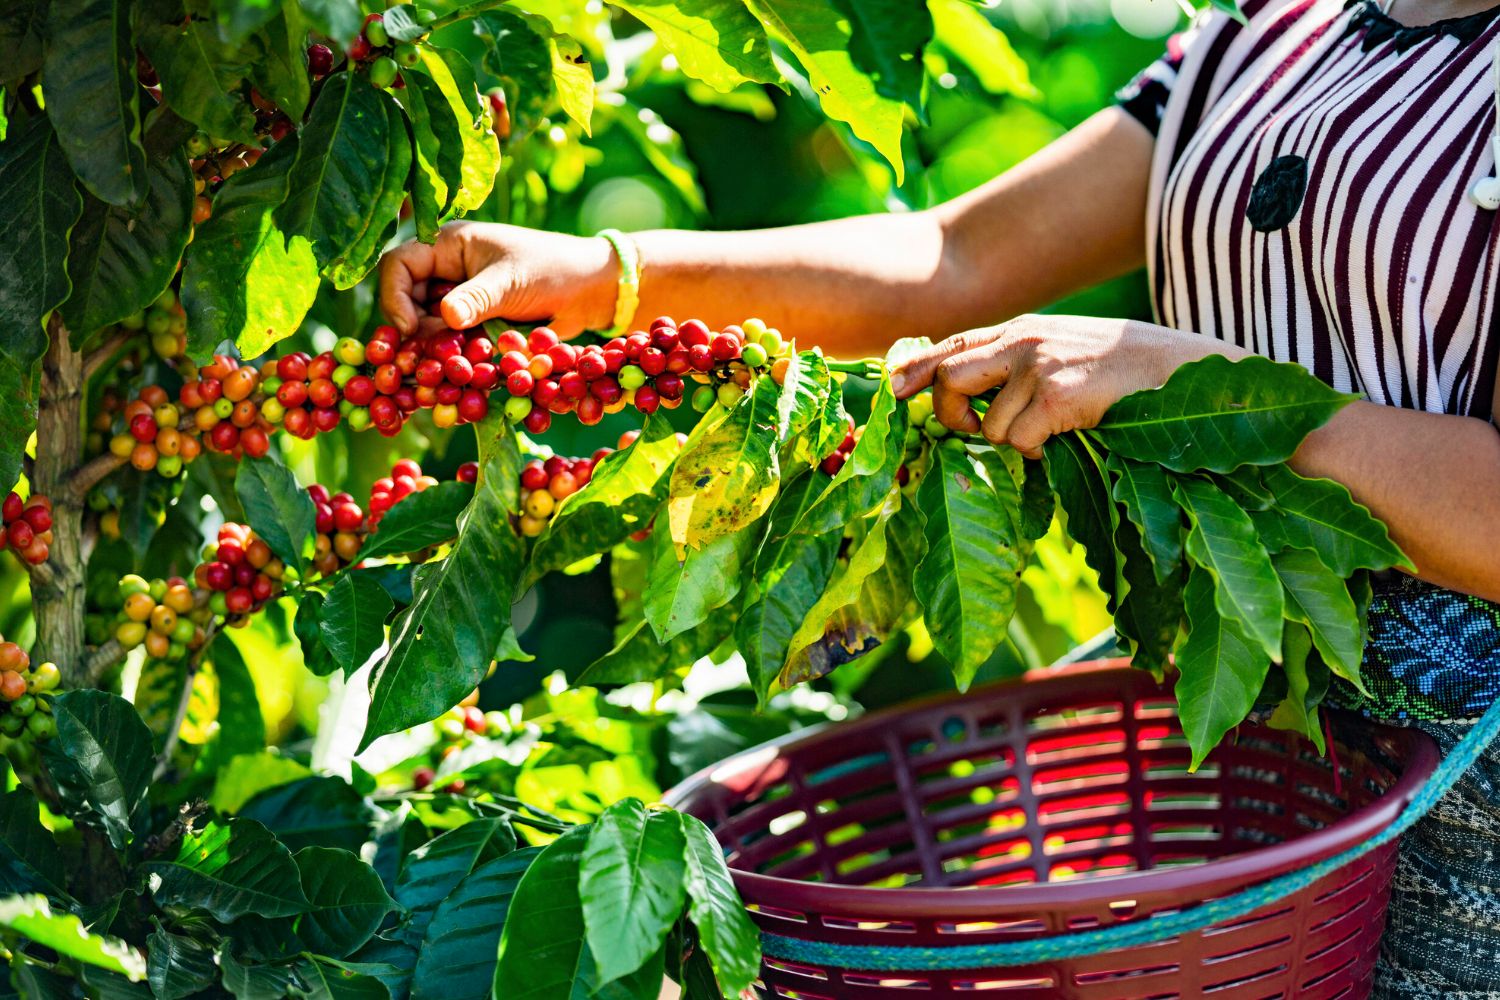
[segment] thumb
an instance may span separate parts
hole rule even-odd
[[[502,315],[507,295],[510,290],[510,283],[505,273],[495,266],[485,268],[468,280],[458,285],[444,297],[441,303],[441,312],[449,327],[456,330],[467,329],[476,326],[486,320]]]

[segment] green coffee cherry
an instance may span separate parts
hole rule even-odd
[[[386,56],[382,56],[372,61],[369,67],[370,83],[378,89],[387,89],[393,84],[399,72],[399,66],[394,60]],[[371,28],[379,22],[371,22]],[[383,27],[380,33],[384,33]]]
[[[949,431],[947,427],[943,424],[934,416],[928,416],[922,424],[923,431],[930,436],[937,439],[941,439],[948,435]]]
[[[717,398],[715,388],[710,385],[701,385],[693,392],[690,402],[693,409],[699,413],[707,413],[714,405]]]
[[[621,387],[628,390],[641,388],[647,382],[647,374],[637,365],[624,365],[617,376]]]
[[[504,413],[506,420],[512,423],[519,423],[528,415],[532,407],[530,397],[512,397],[505,402]]]
[[[364,36],[371,46],[378,48],[388,46],[390,39],[382,19],[375,19],[364,25]]]
[[[732,408],[744,396],[744,390],[732,381],[719,386],[717,392],[718,402],[726,408]]]
[[[57,732],[56,722],[51,715],[38,712],[26,720],[26,729],[35,740],[47,740],[53,738]]]
[[[146,320],[146,315],[144,310],[132,314],[119,321],[118,325],[128,330],[139,330],[144,327]]]
[[[757,368],[764,366],[768,360],[767,350],[759,344],[753,342],[743,345],[741,358],[748,367]]]
[[[420,62],[421,56],[417,46],[409,43],[403,43],[396,46],[393,54],[394,58],[399,65],[405,67],[414,67]]]
[[[9,704],[9,713],[24,718],[28,717],[36,710],[37,700],[35,696],[30,694],[25,694]]]

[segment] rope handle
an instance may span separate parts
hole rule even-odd
[[[772,958],[843,969],[876,972],[912,970],[944,971],[1024,965],[1078,958],[1159,942],[1242,917],[1304,889],[1337,870],[1397,838],[1427,814],[1500,735],[1500,704],[1497,700],[1441,762],[1396,820],[1369,840],[1315,864],[1190,909],[1157,914],[1137,921],[1067,934],[1016,941],[934,947],[840,944],[815,941],[762,932],[763,953]]]

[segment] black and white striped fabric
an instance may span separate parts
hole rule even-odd
[[[1148,216],[1150,279],[1160,323],[1225,339],[1278,360],[1300,362],[1333,386],[1394,406],[1489,417],[1492,409],[1500,338],[1496,292],[1500,288],[1499,215],[1476,206],[1467,195],[1476,181],[1493,174],[1496,89],[1492,79],[1492,48],[1500,38],[1500,10],[1408,30],[1364,0],[1248,0],[1246,27],[1216,11],[1170,42],[1167,53],[1122,94],[1123,104],[1158,135]]]

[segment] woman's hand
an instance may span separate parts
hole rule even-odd
[[[431,278],[460,283],[442,302],[442,319],[450,329],[466,329],[492,317],[519,322],[547,322],[560,336],[571,337],[586,329],[607,329],[612,323],[619,266],[607,241],[490,223],[456,222],[443,227],[434,245],[411,241],[386,254],[380,263],[381,305],[388,318],[404,335],[417,331],[425,316],[426,284]]]
[[[1039,457],[1043,445],[1050,436],[1096,425],[1110,405],[1131,392],[1160,386],[1179,365],[1214,352],[1239,358],[1248,352],[1210,338],[1134,321],[1060,316],[1033,315],[951,337],[900,365],[892,376],[898,396],[906,398],[932,385],[935,416],[947,427],[963,433],[980,432],[994,444],[1008,444],[1030,457]],[[998,386],[999,390],[981,421],[971,404],[972,399]]]

